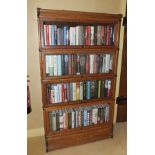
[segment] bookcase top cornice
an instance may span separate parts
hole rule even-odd
[[[104,13],[88,12],[74,11],[62,10],[58,10],[42,9],[38,8],[37,10],[38,18],[42,20],[49,21],[62,22],[60,21],[67,22],[81,22],[85,23],[89,22],[104,23],[108,23],[112,22],[112,23],[120,21],[122,17],[122,14],[110,14]]]

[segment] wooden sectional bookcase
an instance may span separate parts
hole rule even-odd
[[[115,90],[117,67],[117,63],[119,48],[119,40],[120,26],[122,15],[118,14],[92,13],[86,12],[72,11],[48,10],[39,8],[37,11],[38,18],[39,38],[40,66],[42,90],[42,98],[44,117],[44,123],[46,147],[46,151],[52,150],[69,146],[90,142],[107,138],[113,137],[113,119],[115,96]]]

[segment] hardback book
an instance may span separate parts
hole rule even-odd
[[[73,87],[73,101],[76,101],[77,100],[76,95],[76,82],[74,82],[72,83]]]
[[[110,45],[110,29],[108,24],[107,29],[107,35],[106,42],[106,46]]]
[[[79,75],[80,73],[80,56],[81,55],[77,54],[77,58],[76,63],[77,61],[76,66],[76,74]]]
[[[59,123],[60,127],[59,127],[61,131],[64,127],[63,124],[63,114],[62,110],[59,110]]]
[[[49,118],[50,122],[50,128],[52,131],[56,131],[56,115],[55,111],[51,111],[50,113],[49,111],[49,115],[50,119]]]
[[[75,32],[76,34],[75,30],[75,27],[70,27],[70,45],[75,45],[76,43]]]
[[[83,82],[80,82],[80,100],[83,100]]]
[[[57,45],[63,45],[64,41],[63,43],[63,37],[64,39],[63,35],[64,35],[63,31],[63,27],[57,27]]]
[[[97,45],[101,45],[101,25],[98,25],[97,28]]]
[[[80,82],[76,82],[76,100],[80,100]]]
[[[105,28],[102,24],[101,29],[101,44],[104,45],[105,45],[104,40],[105,36],[104,32],[104,28]]]
[[[49,33],[49,44],[51,47],[51,38],[52,40],[51,35],[51,25],[47,25],[49,26],[49,31],[48,29]]]
[[[110,65],[110,54],[106,54],[105,61],[105,72],[108,73],[109,73]]]
[[[90,69],[89,73],[91,74],[94,73],[94,66],[93,68],[94,64],[94,54],[91,54],[89,55],[90,59]]]
[[[97,81],[90,81],[90,95],[91,99],[94,99],[98,97],[98,85]]]
[[[80,55],[80,72],[81,74],[85,74],[85,61],[86,63],[85,58],[86,58],[85,55],[81,54],[83,55]]]
[[[101,95],[99,96],[103,97],[107,97],[104,95],[106,94],[105,89],[105,81],[103,80],[101,80],[101,87],[100,92],[101,90]]]
[[[70,101],[73,101],[73,85],[74,84],[70,83]]]
[[[86,54],[86,74],[89,74],[90,72],[90,58],[88,54]]]
[[[73,129],[75,125],[74,121],[75,123],[75,119],[74,114],[75,113],[73,109],[72,110],[72,127]]]
[[[63,41],[63,45],[67,45],[67,26],[64,26],[63,29],[63,34],[64,32],[63,37],[64,35]]]
[[[105,72],[106,67],[105,69],[106,65],[106,54],[103,54],[102,57],[103,60],[101,61],[103,61],[102,66],[102,73],[106,73]]]
[[[110,25],[110,45],[113,45],[114,43],[114,37],[113,32],[114,34],[114,29],[113,25]]]
[[[106,79],[105,82],[105,97],[108,97],[108,81],[110,81]]]
[[[112,72],[112,67],[113,69],[112,65],[113,67],[113,55],[111,53],[110,58],[109,71],[110,72]]]
[[[105,24],[104,29],[104,40],[103,44],[106,45],[107,37],[107,26]]]
[[[57,63],[58,71],[57,72],[58,76],[61,76],[62,75],[62,71],[61,66],[62,68],[61,61],[61,55],[57,55]]]
[[[54,69],[54,76],[57,76],[58,75],[57,70],[58,72],[57,65],[57,56],[55,55],[53,55],[53,59]]]
[[[87,111],[85,107],[83,114],[84,116],[84,120],[83,118],[84,121],[83,125],[86,126],[87,126]]]
[[[111,80],[108,80],[108,88],[107,93],[107,97],[110,97],[111,85]]]
[[[86,99],[91,99],[90,88],[90,81],[86,81]]]
[[[59,110],[56,110],[56,130],[59,131],[60,129],[59,114]]]
[[[91,31],[90,32],[90,45],[94,45],[94,26],[90,26]]]
[[[67,54],[65,54],[64,57],[64,74],[67,75],[68,75],[69,71],[69,58]]]

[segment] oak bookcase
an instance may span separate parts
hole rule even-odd
[[[117,63],[119,48],[119,43],[120,27],[122,15],[120,14],[115,14],[95,13],[74,11],[56,10],[50,10],[37,8],[39,35],[40,68],[42,91],[42,98],[44,118],[44,124],[46,147],[46,151],[57,149],[74,145],[86,143],[107,138],[113,137],[113,118],[115,98],[115,90],[117,67]],[[48,61],[53,64],[52,60],[54,60],[53,55],[55,55],[57,61],[58,54],[62,58],[74,55],[77,59],[78,55],[84,55],[84,64],[89,66],[89,70],[86,66],[84,68],[87,72],[76,74],[78,63],[74,58],[72,63],[76,65],[72,67],[68,66],[67,70],[68,74],[64,74],[65,65],[64,62],[57,63],[57,67],[53,68],[57,74],[53,74],[53,71],[48,71],[49,66]],[[69,99],[64,101],[62,88],[63,84],[71,86],[74,83],[79,84],[81,81],[80,90],[83,94],[80,96],[80,100],[74,96],[75,92],[70,87],[65,91],[69,90]],[[100,95],[102,88],[99,84],[102,81],[106,82],[107,78],[111,82],[110,88],[108,88],[109,92],[109,96]],[[90,95],[90,87],[88,88],[88,81],[95,81],[97,84],[97,95],[95,99],[87,96]],[[102,70],[107,65],[102,63],[109,54],[112,58],[112,60],[108,59],[107,64],[111,63],[111,69],[108,65],[110,71],[106,72]],[[97,116],[94,116],[93,106],[96,107],[104,106],[104,104],[109,107],[108,111],[97,109]],[[58,102],[51,92],[54,92],[56,96],[60,94]],[[87,120],[83,120],[86,116],[80,113],[84,113],[85,108],[89,108],[86,110]],[[94,69],[95,60],[100,60],[97,62],[98,68]],[[51,27],[55,27],[57,31],[53,35],[52,29]],[[70,118],[67,117],[70,113],[63,110],[72,110]],[[76,30],[78,26],[80,27],[81,31],[76,33]],[[69,118],[73,121],[71,126],[69,127]],[[71,27],[75,27],[75,31],[71,33]],[[93,55],[93,61],[90,62],[90,55]],[[68,68],[72,68],[72,73],[68,72]],[[75,110],[82,107],[82,111],[81,112]],[[93,65],[94,72],[89,72]],[[50,119],[50,112],[57,112],[53,114]],[[62,117],[59,116],[61,109],[63,114]],[[105,42],[102,42],[102,37],[105,37]],[[78,36],[81,32],[85,36]],[[86,57],[89,57],[89,63],[87,62]],[[103,89],[107,86],[102,83]],[[105,122],[105,117],[108,117],[108,121]],[[79,87],[76,84],[76,92]],[[50,124],[51,120],[54,121],[52,125]],[[85,88],[84,84],[86,82],[87,88]],[[49,30],[48,25],[52,25]],[[69,27],[66,31],[64,27]],[[54,76],[49,76],[49,72]],[[49,103],[50,99],[54,103]],[[73,118],[73,114],[78,114]],[[93,96],[95,92],[91,92]],[[93,123],[96,119],[97,123]],[[88,121],[84,125],[84,121]],[[78,43],[81,41],[82,39],[82,43]],[[72,41],[74,43],[70,45]],[[77,92],[76,96],[80,92]],[[104,31],[102,32],[102,27]],[[73,74],[73,69],[75,73]],[[58,85],[62,87],[57,87]],[[62,126],[60,127],[60,122]],[[49,55],[50,61],[48,58]],[[60,26],[60,30],[58,30]]]

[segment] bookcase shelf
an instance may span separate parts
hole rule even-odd
[[[56,149],[85,143],[107,138],[113,137],[113,119],[115,96],[115,91],[118,55],[119,51],[119,40],[120,26],[122,15],[120,14],[113,14],[97,13],[73,11],[39,9],[37,9],[38,20],[39,40],[40,70],[42,89],[42,100],[44,115],[45,141],[46,141],[46,151],[48,151]]]

